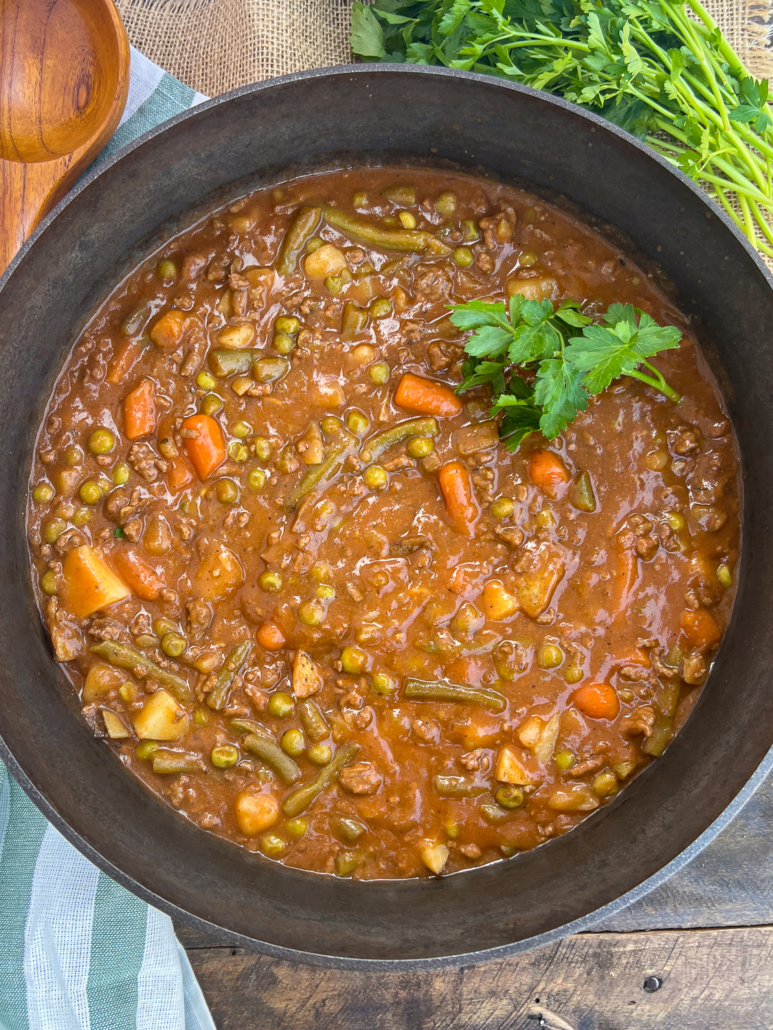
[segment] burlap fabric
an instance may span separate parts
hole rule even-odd
[[[312,67],[321,67],[350,62],[348,35],[351,0],[115,0],[133,45],[152,60],[195,90],[212,96],[251,82]],[[773,7],[773,0],[703,0],[739,56],[756,76],[773,76],[773,53],[767,45]]]

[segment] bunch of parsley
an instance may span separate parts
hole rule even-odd
[[[434,64],[485,73],[554,93],[600,114],[641,138],[693,179],[703,182],[757,249],[773,257],[773,121],[768,103],[768,82],[751,77],[699,0],[375,0],[375,6],[352,5],[351,49],[364,60]]]
[[[457,391],[461,393],[478,386],[489,384],[495,397],[491,415],[503,414],[499,432],[507,448],[514,451],[531,432],[540,431],[548,440],[557,437],[588,405],[589,397],[606,389],[614,380],[624,375],[636,378],[678,402],[680,397],[647,359],[664,350],[678,348],[682,333],[674,326],[660,327],[649,315],[629,305],[613,304],[597,324],[581,312],[577,301],[563,301],[556,310],[548,299],[538,303],[514,294],[508,304],[477,301],[452,306],[451,322],[459,329],[472,332],[465,345],[464,379]],[[514,364],[535,373],[530,384],[513,369]],[[567,338],[570,329],[580,329],[581,335]]]

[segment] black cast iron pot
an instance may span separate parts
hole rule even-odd
[[[231,941],[284,957],[331,964],[428,965],[511,953],[585,926],[651,888],[699,849],[738,809],[773,762],[773,707],[770,687],[773,550],[769,519],[773,506],[773,351],[768,340],[773,322],[773,281],[746,242],[694,185],[629,136],[574,107],[529,90],[466,73],[383,65],[310,72],[247,88],[204,105],[149,134],[98,171],[46,220],[4,277],[0,291],[0,523],[3,585],[0,612],[0,730],[2,755],[26,791],[69,840],[118,881],[167,912]],[[706,326],[707,358],[719,377],[739,438],[745,487],[744,550],[735,614],[709,681],[689,721],[668,751],[615,800],[567,835],[513,859],[438,880],[363,883],[300,872],[249,854],[195,827],[156,800],[122,769],[105,744],[94,739],[53,656],[33,601],[24,528],[24,504],[35,430],[56,374],[88,315],[153,242],[189,223],[192,213],[305,169],[353,164],[374,159],[457,164],[567,197],[581,212],[622,229],[644,257],[658,262],[676,287],[678,304]]]

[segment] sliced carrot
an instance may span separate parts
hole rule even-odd
[[[108,367],[106,381],[111,384],[118,385],[125,381],[131,370],[140,357],[146,345],[146,341],[142,339],[123,339],[116,349],[113,358]]]
[[[173,309],[162,315],[154,324],[149,332],[150,339],[159,348],[166,351],[173,350],[181,343],[185,332],[188,315],[182,311]]]
[[[173,493],[177,493],[186,488],[195,479],[194,474],[190,467],[182,457],[178,456],[169,460],[169,466],[167,474],[167,481],[169,489]]]
[[[286,644],[286,639],[280,627],[275,622],[267,622],[259,627],[256,636],[258,642],[265,650],[272,651],[281,649]]]
[[[111,559],[119,574],[135,595],[145,600],[156,600],[166,585],[165,581],[143,556],[140,552],[132,548],[125,548],[121,547],[112,553]]]
[[[573,698],[574,703],[583,713],[591,718],[612,720],[618,715],[620,708],[619,700],[617,694],[612,686],[606,683],[591,683],[582,686],[574,693]]]
[[[429,380],[407,372],[401,378],[394,395],[394,403],[398,406],[417,413],[431,415],[438,417],[448,417],[458,414],[462,409],[462,403],[449,387],[435,380]]]
[[[721,632],[715,621],[709,612],[704,609],[700,609],[696,611],[686,610],[682,613],[681,621],[682,629],[690,641],[697,647],[709,647],[721,640]]]
[[[644,667],[651,667],[651,662],[649,656],[641,648],[633,648],[632,650],[615,661],[616,666],[629,666],[638,665]]]
[[[461,462],[451,461],[440,468],[438,475],[438,480],[448,514],[458,530],[468,537],[472,536],[475,524],[480,515],[480,510],[475,498],[469,471]]]
[[[196,414],[185,419],[181,427],[181,433],[186,451],[200,479],[205,480],[223,463],[226,457],[226,447],[222,430],[218,422],[211,416],[204,414]]]
[[[86,618],[102,609],[129,597],[130,590],[100,556],[87,544],[68,551],[63,562],[62,571],[65,583],[64,600],[65,607],[78,618]]]
[[[127,439],[132,440],[148,435],[154,431],[156,422],[155,383],[150,378],[145,378],[136,388],[127,395],[123,402],[124,414],[124,426]]]
[[[528,470],[531,479],[549,498],[554,499],[560,495],[562,486],[566,485],[570,479],[569,473],[560,457],[552,451],[543,449],[532,452],[529,459]]]

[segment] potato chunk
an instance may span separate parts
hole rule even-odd
[[[222,545],[205,556],[198,566],[192,578],[193,587],[199,597],[209,601],[223,600],[240,587],[244,580],[244,572],[241,565],[233,551]]]
[[[269,793],[258,793],[253,790],[248,789],[238,794],[235,800],[235,813],[239,830],[246,836],[253,836],[268,828],[276,822],[279,817],[279,806],[275,797]]]
[[[559,729],[559,716],[556,712],[550,719],[546,721],[537,716],[531,716],[516,730],[516,736],[522,745],[530,749],[534,757],[543,764],[549,760],[553,753]]]
[[[532,547],[526,546],[519,562],[516,574],[516,595],[518,603],[526,615],[535,619],[546,610],[565,572],[565,560],[563,550],[548,541],[543,541]]]
[[[62,569],[65,582],[64,606],[78,618],[85,618],[102,609],[130,597],[130,591],[100,556],[88,545],[83,545],[68,552],[64,560]]]
[[[481,597],[480,606],[485,616],[492,621],[502,621],[514,615],[519,608],[515,598],[507,591],[499,580],[491,580],[486,583]]]
[[[420,849],[420,853],[422,860],[427,868],[436,875],[441,874],[447,862],[449,855],[449,849],[441,843],[433,843],[425,842]]]
[[[304,263],[304,270],[308,278],[315,280],[323,280],[330,276],[336,275],[344,269],[348,267],[346,259],[342,251],[338,248],[331,244],[324,244],[307,257]]]
[[[185,709],[165,689],[158,689],[148,700],[133,721],[135,732],[140,739],[167,741],[176,740],[188,730],[189,722]]]
[[[298,650],[294,662],[292,679],[293,691],[296,697],[304,698],[312,695],[319,691],[324,683],[317,666],[305,651]]]
[[[501,749],[497,758],[495,777],[499,782],[519,786],[529,785],[534,782],[525,769],[512,748],[506,746]]]
[[[598,798],[587,784],[577,783],[569,786],[559,788],[548,798],[548,806],[554,810],[563,811],[592,811],[599,806]]]
[[[128,738],[131,734],[121,718],[113,711],[105,708],[100,710],[109,739],[123,739]]]
[[[127,680],[127,674],[124,670],[102,663],[98,663],[90,668],[87,674],[82,693],[82,699],[84,703],[90,703],[114,690],[118,690]]]

